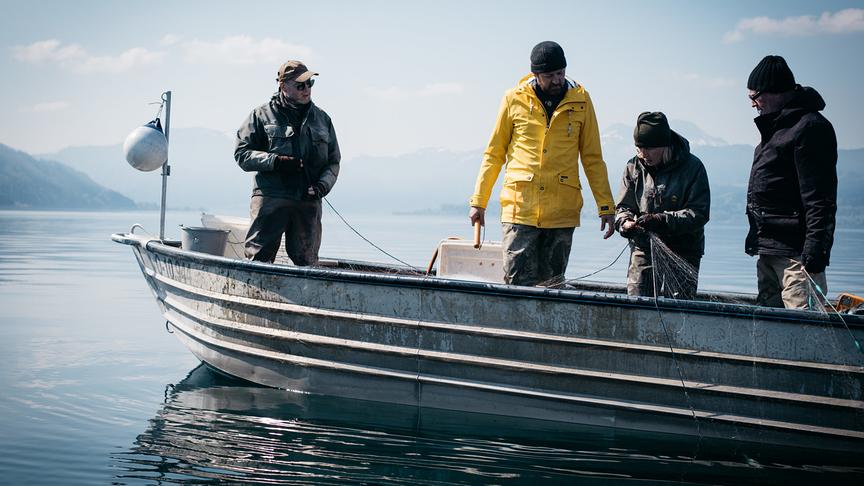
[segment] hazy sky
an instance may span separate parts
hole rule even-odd
[[[541,40],[556,40],[566,49],[568,75],[587,87],[593,98],[601,128],[616,123],[632,124],[640,111],[663,110],[670,118],[692,121],[711,134],[734,143],[757,143],[745,82],[752,68],[766,53],[785,56],[799,83],[817,88],[827,101],[826,116],[835,124],[841,148],[864,147],[864,107],[860,88],[864,79],[864,2],[812,1],[489,2],[461,1],[413,2],[241,1],[0,1],[0,98],[5,116],[0,123],[0,142],[35,154],[76,145],[119,144],[132,129],[154,117],[161,91],[173,90],[172,127],[206,127],[232,134],[251,109],[267,100],[275,88],[275,72],[282,61],[297,57],[321,74],[313,90],[313,100],[332,115],[345,159],[361,154],[392,155],[432,146],[458,150],[482,148],[487,142],[502,93],[528,72],[530,49]]]

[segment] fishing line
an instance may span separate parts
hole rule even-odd
[[[245,240],[235,241],[234,242],[231,238],[231,233],[229,233],[229,237],[228,237],[227,241],[229,244],[228,246],[236,257],[240,259],[245,259],[245,251],[243,255],[239,254],[238,253],[234,245],[245,244]]]
[[[654,293],[654,304],[657,311],[659,319],[668,343],[672,359],[678,373],[684,395],[697,429],[697,434],[701,439],[701,427],[686,386],[684,375],[676,356],[671,338],[659,307],[656,269],[655,240],[658,237],[652,233],[649,241],[652,267],[651,270]]]
[[[816,291],[838,316],[847,331],[855,346],[860,353],[864,353],[861,346],[860,342],[856,339],[848,325],[845,321],[840,313],[823,292],[820,286],[815,281],[803,266],[802,263],[802,269],[813,287]]]
[[[335,208],[327,199],[322,197],[322,200],[324,200],[330,208],[342,221],[350,229],[359,237],[384,254],[410,268],[418,273],[423,273],[420,269],[409,264],[387,252],[364,236],[351,225],[347,221]]]
[[[609,268],[615,264],[629,247],[629,243],[627,243],[622,249],[612,262],[604,267],[591,273],[585,275],[565,281],[565,283],[569,283],[589,277],[601,272]]]

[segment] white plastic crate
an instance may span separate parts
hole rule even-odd
[[[244,259],[244,253],[245,239],[250,223],[248,218],[215,215],[203,213],[201,217],[202,224],[205,228],[229,230],[227,242],[223,256],[235,259]]]
[[[438,264],[437,276],[447,278],[465,280],[474,280],[503,283],[503,258],[501,242],[485,242],[480,249],[475,249],[471,240],[442,240],[439,245],[438,252]]]

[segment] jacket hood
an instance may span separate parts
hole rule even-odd
[[[675,167],[690,157],[690,146],[688,140],[673,130],[671,130],[671,134],[672,160],[658,167],[650,167],[646,165],[637,157],[634,159],[645,169],[653,172],[660,171]]]
[[[690,154],[690,145],[688,140],[673,130],[671,131],[673,152],[673,162],[669,165],[674,165],[680,161],[687,158]]]
[[[795,97],[787,104],[782,111],[791,110],[798,110],[800,109],[809,112],[816,112],[821,111],[826,107],[826,103],[819,93],[814,89],[810,87],[804,87],[798,86]]]
[[[757,116],[754,120],[762,136],[763,141],[768,138],[780,127],[793,125],[805,115],[809,113],[816,113],[824,109],[826,104],[820,94],[814,88],[796,85],[795,96],[778,112],[770,113]]]

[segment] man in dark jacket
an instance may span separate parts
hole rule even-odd
[[[754,120],[761,135],[761,142],[755,149],[747,196],[747,212],[750,228],[745,245],[746,254],[757,256],[758,303],[765,306],[807,309],[812,306],[812,297],[827,293],[825,269],[828,265],[835,226],[837,183],[836,167],[837,157],[836,135],[830,122],[818,112],[826,108],[823,99],[813,88],[799,86],[783,57],[768,55],[754,68],[748,80],[749,99],[760,115]]]
[[[237,132],[235,159],[243,171],[256,172],[250,208],[252,222],[246,238],[245,249],[246,257],[254,260],[270,262],[274,260],[284,233],[286,254],[298,266],[314,265],[317,261],[321,240],[321,199],[334,187],[339,171],[340,153],[333,125],[329,116],[311,101],[311,91],[316,73],[311,72],[301,61],[288,61],[281,66],[277,74],[278,89],[269,102],[254,109]]]
[[[616,203],[616,229],[631,242],[631,255],[627,283],[628,295],[654,296],[656,291],[663,296],[681,299],[695,298],[698,282],[698,272],[704,249],[704,225],[709,221],[710,203],[710,192],[707,174],[701,161],[690,152],[689,142],[671,129],[664,114],[660,112],[644,112],[638,116],[634,134],[637,156],[627,162]],[[660,248],[657,238],[666,248]]]

